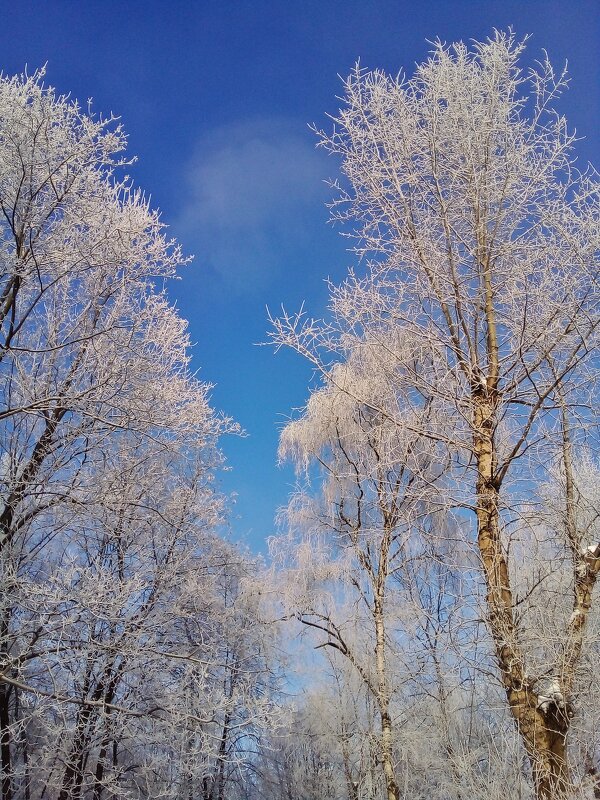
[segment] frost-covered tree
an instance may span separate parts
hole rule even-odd
[[[586,450],[594,448],[594,404],[597,399],[599,184],[594,169],[579,171],[574,160],[574,136],[555,107],[567,81],[564,74],[557,75],[546,58],[524,74],[519,65],[524,46],[511,34],[498,33],[473,47],[438,45],[410,79],[357,69],[345,82],[345,106],[334,119],[333,133],[320,132],[321,145],[341,158],[343,176],[332,213],[357,240],[356,253],[366,258],[366,267],[332,290],[332,317],[326,324],[291,315],[276,321],[276,342],[293,346],[312,360],[331,383],[404,431],[407,418],[416,435],[446,448],[448,468],[445,481],[448,505],[471,517],[485,592],[485,618],[508,708],[529,758],[538,799],[567,797],[587,767],[568,760],[567,746],[573,718],[587,710],[578,701],[595,584],[600,566],[597,498],[591,501],[575,477]],[[374,380],[386,385],[385,397],[396,396],[395,408],[340,382],[332,363],[360,347],[371,348]],[[558,560],[564,570],[554,617],[545,616],[534,654],[528,644],[535,618],[521,607],[543,607]],[[544,511],[550,473],[554,474],[554,516],[543,535],[546,546],[540,549],[539,515]],[[537,575],[523,593],[523,577]]]
[[[217,437],[234,427],[210,408],[207,387],[192,374],[186,324],[168,301],[163,285],[185,261],[178,246],[166,238],[158,215],[124,174],[125,133],[115,119],[102,119],[43,85],[43,73],[0,79],[0,759],[2,800],[17,798],[192,797],[197,790],[216,800],[224,795],[228,770],[241,770],[248,748],[271,716],[269,638],[258,617],[256,594],[248,577],[260,567],[220,540],[215,531],[224,521],[224,502],[214,487],[214,471],[221,463]],[[201,787],[206,779],[216,788],[207,793]]]
[[[170,655],[183,657],[188,651],[185,641],[177,644],[172,632],[177,626],[182,599],[202,585],[203,595],[209,595],[212,572],[221,568],[222,548],[207,530],[217,509],[201,480],[181,481],[175,490],[173,465],[162,453],[138,447],[126,451],[122,444],[117,453],[107,452],[104,467],[95,477],[102,489],[101,498],[62,521],[58,507],[44,522],[55,534],[52,545],[42,552],[43,564],[30,556],[17,575],[17,590],[9,634],[11,665],[9,685],[21,690],[22,706],[11,727],[19,743],[12,766],[18,788],[34,797],[45,793],[64,798],[90,795],[98,798],[116,788],[131,772],[130,753],[143,762],[148,742],[143,726],[146,717],[167,729],[175,710],[182,717],[176,694],[168,693]],[[212,659],[207,655],[205,665],[207,671]]]
[[[377,708],[380,720],[377,758],[383,770],[389,800],[397,800],[399,792],[394,766],[391,705],[394,681],[399,680],[398,653],[389,653],[393,627],[399,628],[397,599],[411,568],[402,573],[406,563],[417,557],[420,535],[436,506],[437,480],[444,474],[438,463],[435,443],[414,434],[412,428],[422,426],[429,409],[419,410],[401,429],[373,407],[375,402],[386,406],[386,386],[378,381],[373,369],[370,347],[355,350],[345,363],[334,368],[326,385],[311,396],[304,416],[286,425],[281,438],[280,455],[293,457],[301,469],[317,462],[322,468],[324,502],[312,502],[305,492],[293,497],[288,512],[291,535],[272,541],[275,552],[287,559],[292,574],[285,574],[287,604],[304,625],[322,634],[320,646],[332,648],[349,660]]]
[[[125,430],[142,438],[149,436],[175,448],[190,440],[211,444],[221,428],[207,402],[207,389],[190,374],[186,326],[158,287],[158,281],[173,275],[183,260],[179,247],[165,239],[159,217],[127,177],[117,178],[117,169],[128,163],[119,156],[126,144],[124,133],[114,120],[99,120],[65,97],[58,97],[42,84],[43,74],[0,80],[0,333],[2,508],[0,546],[5,553],[37,514],[70,497],[74,484],[84,492],[77,475],[91,453],[101,453],[106,439]]]

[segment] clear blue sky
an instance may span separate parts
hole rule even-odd
[[[194,362],[204,380],[214,383],[213,404],[238,420],[250,435],[223,443],[232,471],[222,478],[225,489],[239,494],[232,518],[233,533],[258,550],[272,532],[275,509],[284,503],[293,475],[275,465],[278,427],[306,398],[311,372],[292,352],[275,356],[270,348],[254,346],[267,338],[266,306],[296,309],[303,300],[314,314],[323,313],[327,295],[324,278],[339,279],[352,260],[339,236],[327,224],[325,178],[335,174],[336,164],[314,149],[308,123],[326,124],[325,114],[335,112],[340,75],[345,76],[359,57],[363,66],[408,71],[427,54],[426,40],[485,38],[494,27],[513,26],[519,35],[532,34],[528,54],[533,59],[545,47],[556,65],[568,58],[573,84],[561,107],[585,140],[578,145],[581,157],[600,165],[600,0],[362,0],[270,0],[187,0],[102,0],[0,0],[0,68],[10,74],[48,63],[48,82],[83,101],[93,97],[95,111],[119,113],[130,136],[130,152],[140,157],[132,173],[195,261],[170,291],[187,319],[196,345]]]

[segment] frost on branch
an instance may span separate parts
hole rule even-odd
[[[565,709],[566,703],[557,678],[552,678],[547,681],[542,690],[538,695],[537,707],[542,713],[547,714],[552,708],[560,710]]]

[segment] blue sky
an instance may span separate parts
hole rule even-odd
[[[255,345],[267,339],[266,307],[296,309],[303,300],[314,315],[323,314],[328,299],[324,278],[340,279],[353,260],[340,236],[327,223],[325,178],[336,175],[336,163],[317,150],[307,124],[326,125],[325,114],[336,112],[340,83],[358,58],[365,67],[410,71],[428,52],[427,40],[484,39],[494,28],[513,26],[519,35],[532,34],[528,54],[533,60],[544,47],[557,66],[568,58],[573,85],[561,105],[566,116],[584,139],[577,148],[581,158],[600,164],[600,0],[381,0],[377,2],[329,0],[234,1],[128,0],[0,0],[0,68],[10,74],[48,63],[47,82],[83,101],[92,98],[95,111],[120,115],[130,136],[130,152],[140,157],[132,172],[194,261],[171,287],[171,296],[189,322],[195,346],[194,364],[204,379],[214,384],[213,404],[240,422],[249,436],[222,443],[232,470],[222,477],[224,489],[238,493],[232,516],[232,533],[258,551],[274,529],[274,511],[285,502],[294,475],[276,464],[278,428],[305,401],[312,373],[299,357]]]

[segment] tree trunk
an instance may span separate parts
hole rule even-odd
[[[107,707],[106,711],[105,722],[107,729],[102,741],[96,767],[94,782],[93,800],[101,800],[101,796],[103,791],[103,781],[106,765],[108,749],[113,734],[110,730],[110,711]],[[104,697],[105,704],[109,705],[113,703],[122,670],[123,663],[120,668],[114,673]],[[114,661],[110,668],[114,669]]]
[[[229,735],[229,728],[231,717],[230,713],[226,712],[225,714],[221,738],[219,746],[218,757],[218,769],[216,777],[217,789],[217,800],[223,800],[224,796],[225,782],[225,764],[227,747]]]
[[[12,800],[12,769],[11,746],[10,715],[10,710],[9,706],[12,687],[5,683],[0,681],[0,761],[2,774],[1,787],[1,800]],[[9,612],[4,610],[0,624],[0,671],[7,669],[9,661],[8,654]]]
[[[396,782],[393,766],[392,755],[392,728],[391,719],[388,711],[382,711],[381,716],[382,742],[382,753],[381,757],[386,783],[387,800],[399,800],[400,796],[399,788]]]
[[[83,705],[78,709],[73,740],[67,760],[63,778],[63,783],[58,800],[76,800],[80,797],[84,778],[85,767],[87,759],[92,726],[98,711],[90,705]],[[94,703],[101,699],[104,693],[104,686],[100,683],[92,694],[91,699]],[[82,695],[83,699],[87,698],[91,681],[91,673],[87,674]]]
[[[11,774],[12,770],[11,755],[11,744],[9,707],[11,687],[4,683],[0,683],[0,756],[2,769],[1,794],[3,800],[12,800],[12,778]]]
[[[519,648],[507,562],[502,547],[500,531],[500,493],[495,474],[494,430],[496,419],[496,405],[493,392],[481,390],[474,393],[474,452],[477,464],[477,501],[478,545],[485,576],[487,593],[488,625],[494,642],[497,659],[510,710],[528,754],[532,768],[537,800],[560,800],[567,797],[569,784],[566,746],[569,718],[564,704],[551,698],[546,702],[532,687],[525,670],[523,654]]]
[[[376,638],[376,663],[378,687],[377,699],[381,718],[381,760],[386,784],[387,800],[399,800],[400,796],[399,788],[396,782],[393,764],[392,724],[389,709],[389,689],[386,670],[385,657],[385,639],[383,583],[376,592],[373,611],[375,620]]]

